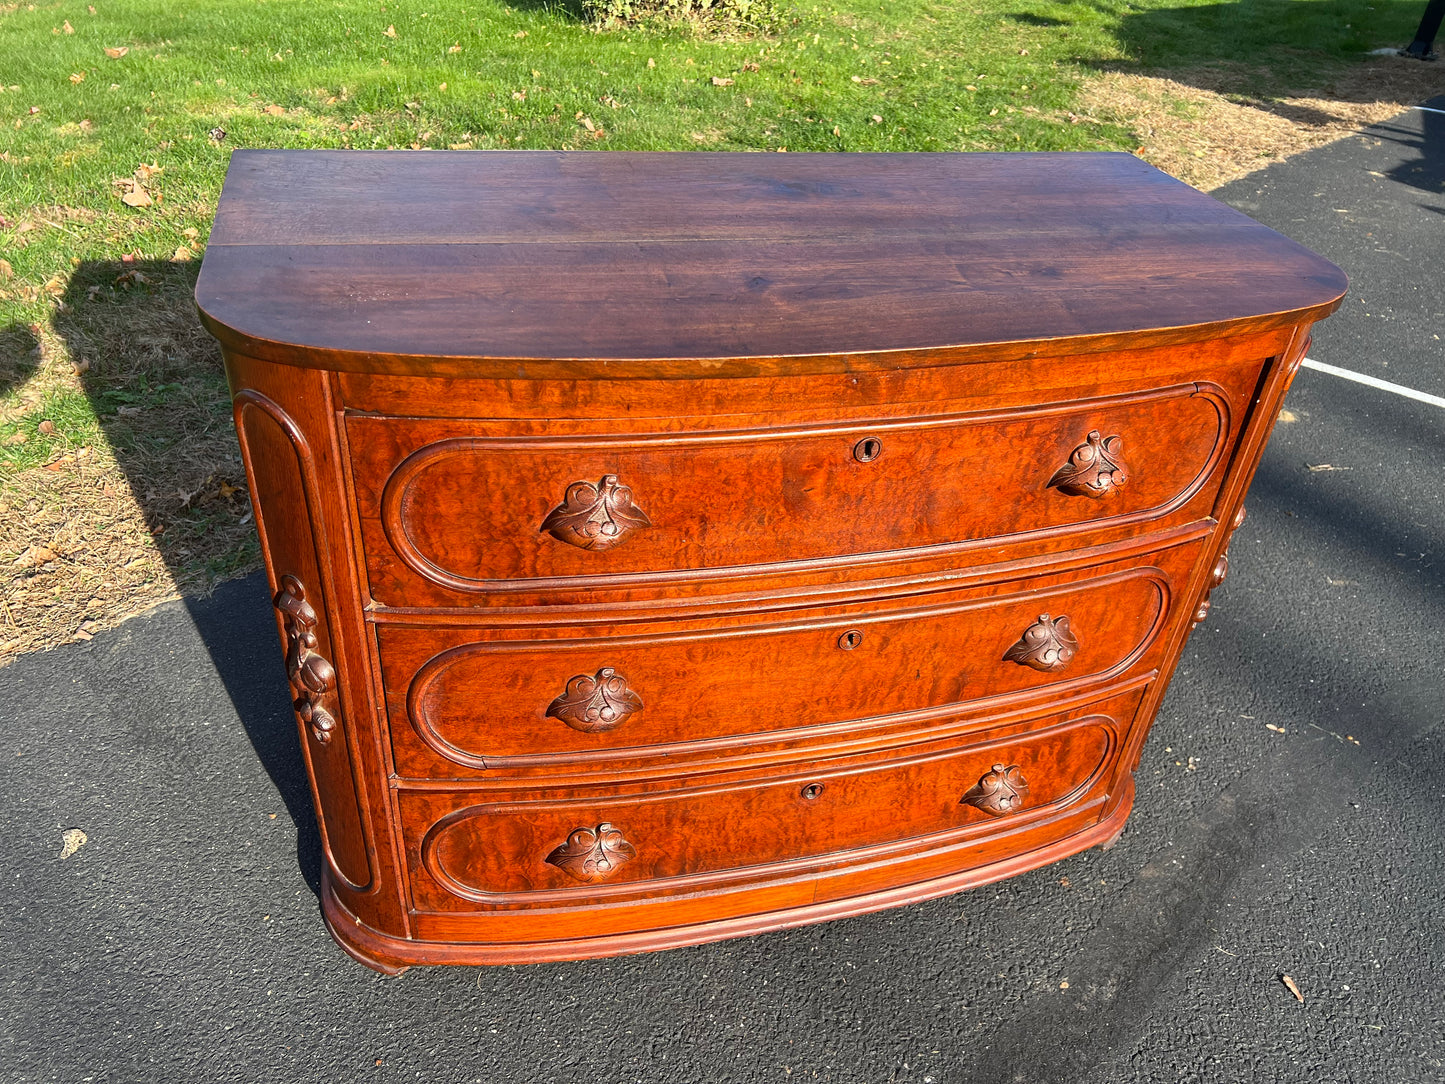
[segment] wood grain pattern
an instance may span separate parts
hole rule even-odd
[[[421,909],[557,908],[720,889],[744,881],[752,884],[889,853],[917,852],[943,841],[929,837],[968,835],[994,823],[996,815],[963,799],[1000,758],[1017,766],[1030,781],[1028,816],[1037,819],[1089,790],[1118,748],[1118,722],[1106,716],[1091,715],[1015,735],[984,738],[962,750],[947,742],[880,763],[818,765],[767,779],[637,794],[577,795],[546,801],[466,803],[466,795],[433,791],[401,793],[403,823],[421,864],[413,883],[414,900]],[[569,871],[553,861],[560,843],[599,822],[624,835],[631,852],[605,870]],[[601,846],[601,837],[590,827],[588,837],[566,847],[569,861],[582,862]],[[816,798],[803,795],[804,788],[824,783]],[[606,850],[618,851],[621,836]]]
[[[790,729],[822,729],[840,723],[1025,693],[1056,692],[1119,675],[1131,666],[1150,666],[1149,646],[1170,617],[1171,582],[1186,580],[1197,558],[1198,543],[1155,552],[1146,562],[1123,562],[991,588],[941,593],[923,605],[873,602],[834,614],[806,614],[786,622],[677,629],[674,623],[650,624],[605,636],[564,629],[530,640],[484,630],[389,627],[377,630],[396,765],[410,779],[597,770],[625,761],[665,757],[672,772],[718,765]],[[628,687],[648,705],[619,727],[587,732],[557,726],[547,705],[553,690],[579,672],[600,667],[627,674]],[[1018,666],[1008,660],[1014,642],[1045,608],[1068,611],[1084,639],[1066,668]],[[839,636],[860,629],[865,635],[851,651],[840,650]]]
[[[857,914],[989,882],[1117,837],[1130,806],[1141,745],[1191,629],[1228,567],[1227,542],[1313,322],[1337,308],[1345,279],[1330,263],[1125,155],[930,155],[372,154],[262,151],[235,154],[196,293],[203,320],[221,341],[323,841],[323,914],[345,952],[393,973],[415,963],[519,962],[644,951]]]
[[[737,359],[738,372],[797,371],[796,358],[837,359],[905,350],[947,351],[988,344],[1149,334],[1195,326],[1206,339],[1222,321],[1266,327],[1281,313],[1323,316],[1337,304],[1346,284],[1337,267],[1126,154],[757,156],[519,152],[386,153],[238,151],[234,155],[196,294],[207,324],[228,346],[266,358],[273,353],[333,368],[434,373],[439,358],[466,359],[454,372],[497,375],[524,359],[532,376],[604,374],[603,360],[663,363],[632,367],[640,375],[705,375],[697,360]]]
[[[1232,438],[1228,392],[1214,385],[1188,384],[1089,401],[1046,404],[1010,412],[918,419],[861,427],[777,429],[607,437],[497,438],[463,422],[363,416],[347,418],[374,596],[387,605],[418,598],[417,578],[452,593],[479,594],[508,589],[503,580],[538,580],[537,586],[628,576],[641,581],[662,573],[805,561],[1090,527],[1104,521],[1157,518],[1219,478],[1212,473]],[[577,477],[626,478],[625,500],[645,503],[647,530],[614,532],[615,548],[558,544],[548,529],[558,495],[587,485],[586,515],[597,506],[596,489]],[[1100,423],[1116,433],[1137,434],[1139,468],[1131,484],[1103,500],[1081,498],[1052,483],[1058,465]],[[885,450],[861,464],[852,450],[863,439],[876,439]]]

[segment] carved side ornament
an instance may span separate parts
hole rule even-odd
[[[626,679],[610,667],[604,667],[593,676],[583,674],[572,677],[567,683],[564,692],[553,700],[544,714],[559,720],[574,729],[586,733],[607,732],[622,724],[630,714],[643,709],[642,699],[629,686]]]
[[[1074,449],[1065,465],[1057,470],[1047,485],[1070,495],[1101,499],[1116,491],[1126,483],[1129,474],[1122,460],[1122,438],[1116,434],[1105,438],[1096,430],[1088,433],[1085,442]]]
[[[636,850],[612,824],[604,822],[595,827],[580,827],[573,830],[565,843],[555,848],[544,860],[580,881],[587,882],[600,881],[611,875],[617,868],[636,857]]]
[[[322,698],[336,688],[336,672],[331,663],[316,651],[318,640],[316,633],[318,618],[314,609],[306,599],[306,590],[297,578],[288,574],[281,577],[281,589],[275,597],[274,606],[282,614],[287,646],[286,667],[288,678],[297,696],[293,703],[294,709],[311,730],[313,737],[321,744],[329,743],[337,724],[335,719],[321,704]]]
[[[1229,567],[1228,547],[1232,541],[1233,534],[1243,523],[1246,515],[1245,508],[1241,505],[1230,527],[1229,538],[1226,542],[1224,551],[1220,553],[1213,567],[1193,617],[1193,626],[1196,627],[1206,619],[1210,611],[1212,592],[1222,584],[1228,575]]]
[[[1019,809],[1028,793],[1028,786],[1018,765],[995,764],[961,799],[961,803],[973,806],[985,813],[996,817],[1015,812]]]
[[[604,550],[619,544],[634,530],[652,526],[651,519],[634,503],[631,489],[620,484],[616,475],[604,475],[598,484],[582,481],[569,484],[562,504],[551,511],[541,524],[540,530],[550,534],[559,541],[588,550]]]
[[[1055,619],[1045,612],[1023,633],[1019,641],[1009,648],[1003,657],[1007,661],[1012,661],[1042,672],[1054,672],[1064,669],[1077,653],[1079,642],[1071,630],[1068,615],[1062,615]]]

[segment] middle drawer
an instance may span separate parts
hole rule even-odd
[[[666,765],[667,773],[717,766],[721,760],[830,743],[897,740],[897,731],[926,731],[930,716],[961,703],[1053,692],[1116,676],[1135,664],[1151,665],[1175,595],[1185,585],[1201,544],[1196,538],[1139,558],[997,584],[908,598],[834,606],[781,621],[713,627],[660,622],[605,630],[441,628],[382,623],[377,633],[396,772],[407,778],[509,777],[581,773],[622,777]]]

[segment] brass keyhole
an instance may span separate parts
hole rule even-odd
[[[863,640],[863,634],[858,630],[848,630],[839,637],[838,642],[838,646],[844,650],[852,650],[860,645]]]
[[[881,439],[873,437],[865,437],[856,443],[853,450],[854,458],[861,463],[867,463],[876,459],[881,455],[882,449]]]
[[[820,796],[824,789],[824,783],[816,782],[804,786],[801,791],[801,796],[807,800],[815,800]]]

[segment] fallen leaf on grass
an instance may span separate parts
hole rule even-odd
[[[275,104],[265,106],[263,112],[269,115],[276,116],[281,116],[285,114],[285,110],[282,106]]]
[[[387,37],[394,39],[398,36],[396,31],[394,25],[389,25],[383,33]]]
[[[1280,976],[1283,983],[1300,1003],[1304,1003],[1305,999],[1294,979],[1289,974],[1283,974]]]
[[[67,19],[63,24],[62,30],[68,35],[76,33],[73,27]]]
[[[72,73],[69,77],[70,81],[75,84],[78,84],[84,81],[85,77],[85,73]]]
[[[715,76],[710,78],[713,86],[722,87],[730,86],[734,84],[734,80],[731,78],[719,77]]]
[[[114,180],[113,185],[121,190],[121,201],[127,205],[138,208],[151,206],[155,202],[146,184],[151,177],[163,171],[161,167],[141,165],[131,177]]]
[[[67,859],[79,851],[88,841],[87,835],[81,830],[77,828],[71,828],[64,832],[62,838],[63,848],[60,856],[62,860]]]
[[[13,268],[9,261],[4,259],[0,259],[0,280],[9,280],[13,275]]]
[[[149,285],[151,280],[140,271],[132,269],[124,272],[116,278],[116,284],[121,286],[125,289],[129,289],[133,285]]]
[[[448,54],[455,54],[461,52],[462,48],[459,43],[457,43],[448,48]]]
[[[211,142],[218,144],[224,140],[227,134],[224,128],[216,127],[209,130],[208,137]]]
[[[104,50],[106,56],[112,59],[118,59],[124,57],[129,51],[128,47],[107,47]]]
[[[56,429],[54,422],[49,419],[43,419],[37,427],[39,432],[46,435],[50,435],[54,433]]]
[[[185,262],[190,260],[194,257],[192,252],[187,246],[178,246],[172,258],[176,262]]]

